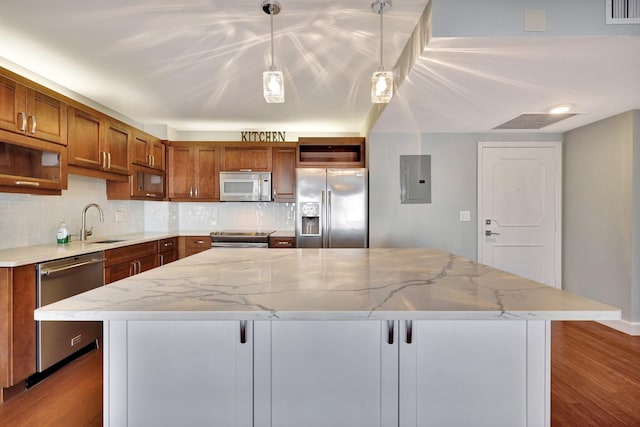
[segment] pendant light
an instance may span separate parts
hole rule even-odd
[[[373,72],[371,84],[371,99],[372,103],[388,103],[393,96],[394,76],[394,71],[385,71],[383,65],[383,14],[391,9],[392,5],[391,0],[376,0],[371,6],[373,12],[380,15],[380,66],[378,70]]]
[[[274,0],[264,0],[262,3],[262,10],[266,13],[270,15],[271,25],[271,65],[268,71],[263,72],[263,91],[264,97],[267,103],[283,103],[285,99],[283,73],[275,68],[274,63],[273,30],[273,16],[278,14],[281,9],[280,4]]]

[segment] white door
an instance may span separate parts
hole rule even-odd
[[[383,427],[395,427],[398,421],[398,347],[392,330],[385,321],[284,321],[280,322],[270,322],[271,332],[270,352],[264,356],[271,358],[271,371],[267,377],[270,403],[269,414],[260,409],[255,426],[286,427]],[[259,363],[263,358],[258,348],[256,355]],[[260,397],[256,397],[259,408],[263,407]],[[266,420],[270,420],[269,424],[261,424]]]
[[[478,261],[485,264],[553,286],[560,287],[560,266],[561,152],[560,142],[498,143],[481,142],[478,148]]]

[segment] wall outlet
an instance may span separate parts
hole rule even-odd
[[[125,216],[123,211],[116,211],[115,214],[115,221],[116,223],[120,223],[124,222],[124,218]]]
[[[460,221],[465,222],[467,222],[471,220],[470,211],[460,211]]]

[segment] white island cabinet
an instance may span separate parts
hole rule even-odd
[[[216,249],[201,253],[36,310],[36,320],[104,320],[104,425],[113,427],[154,426],[244,426],[267,427],[308,426],[382,426],[386,427],[449,426],[549,426],[550,397],[550,320],[618,319],[620,310],[440,251],[428,249],[292,249],[276,251],[265,249]]]
[[[105,400],[109,405],[109,410],[104,413],[105,426],[252,426],[253,402],[253,341],[247,329],[247,340],[240,341],[240,322],[228,321],[109,321],[104,329],[105,343],[105,390]]]

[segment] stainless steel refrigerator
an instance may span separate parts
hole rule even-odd
[[[300,168],[296,170],[296,234],[297,248],[353,248],[368,247],[367,168],[345,169]]]

